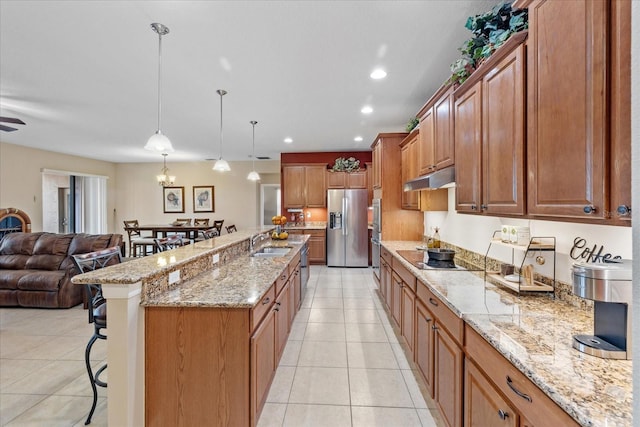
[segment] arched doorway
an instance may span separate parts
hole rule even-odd
[[[0,240],[6,234],[14,232],[31,232],[31,221],[28,215],[24,212],[15,208],[0,208]]]

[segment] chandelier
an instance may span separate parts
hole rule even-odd
[[[152,23],[151,26],[152,30],[158,34],[159,38],[159,50],[158,73],[158,126],[157,130],[148,140],[144,148],[151,151],[162,152],[173,152],[174,150],[168,137],[161,132],[161,116],[162,94],[161,87],[162,89],[162,70],[161,66],[162,62],[162,36],[169,33],[169,28],[160,23]]]
[[[176,180],[176,176],[169,176],[168,173],[169,169],[166,165],[166,157],[169,155],[166,153],[162,153],[163,159],[163,166],[161,174],[156,176],[159,185],[163,187],[172,186]]]
[[[251,124],[253,128],[252,149],[252,171],[248,174],[247,179],[253,181],[258,181],[260,180],[260,176],[256,170],[255,169],[255,126],[257,123],[257,121],[250,121]]]
[[[227,161],[225,161],[222,157],[223,130],[222,111],[222,100],[223,96],[227,94],[226,90],[219,89],[217,92],[220,96],[220,156],[218,160],[214,163],[213,170],[217,171],[222,172],[230,171],[230,167]]]

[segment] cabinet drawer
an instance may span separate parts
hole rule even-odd
[[[409,286],[414,293],[416,292],[416,279],[414,275],[403,265],[400,260],[394,257],[391,264],[392,268],[407,286]]]
[[[287,266],[281,273],[275,283],[275,296],[278,296],[284,287],[289,277],[289,267]]]
[[[463,320],[454,313],[432,292],[422,282],[418,281],[416,293],[418,297],[431,312],[438,321],[449,333],[454,340],[461,346],[463,342],[464,326]]]
[[[380,255],[387,263],[387,264],[391,266],[392,264],[392,256],[390,252],[388,250],[381,246],[380,251]]]
[[[564,411],[484,339],[467,324],[466,329],[466,342],[465,348],[467,356],[473,360],[484,371],[487,376],[519,412],[534,425],[550,425],[551,421],[553,425],[562,426],[577,426],[578,424]]]
[[[301,256],[299,251],[290,262],[288,266],[288,272],[289,276],[291,276],[300,262]]]
[[[275,300],[275,286],[272,285],[267,292],[259,302],[252,308],[250,313],[251,331],[254,331],[260,323],[265,314],[270,308],[273,304]]]

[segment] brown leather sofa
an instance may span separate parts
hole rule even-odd
[[[83,302],[84,287],[72,284],[70,278],[79,273],[74,265],[71,255],[90,252],[114,246],[122,246],[123,242],[122,235],[118,234],[91,235],[85,234],[60,234],[40,232],[36,233],[11,233],[4,236],[0,242],[0,306],[5,307],[14,306],[48,308],[69,308]]]

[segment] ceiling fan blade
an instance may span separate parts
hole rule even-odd
[[[18,130],[19,129],[7,126],[0,124],[0,130],[8,132],[10,132]]]
[[[0,122],[5,122],[9,123],[20,124],[25,125],[26,123],[21,120],[17,118],[4,117],[0,117]]]

